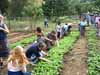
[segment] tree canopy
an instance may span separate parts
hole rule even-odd
[[[100,0],[1,0],[0,3],[0,10],[2,14],[7,13],[11,16],[16,16],[14,17],[21,16],[34,16],[32,15],[42,16],[44,13],[44,16],[49,16],[49,17],[53,16],[57,16],[60,17],[58,16],[70,15],[84,13],[89,11],[90,12],[95,12],[93,11],[98,12],[100,12]]]

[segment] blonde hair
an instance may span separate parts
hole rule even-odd
[[[12,62],[16,61],[17,58],[18,60],[18,64],[21,65],[26,64],[24,65],[29,64],[29,62],[24,52],[24,49],[20,46],[16,46],[18,47],[15,47],[8,59],[8,63],[9,62],[13,61]]]

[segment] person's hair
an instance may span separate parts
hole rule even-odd
[[[8,62],[12,62],[10,61],[15,62],[16,60],[17,59],[18,59],[18,63],[20,66],[24,64],[28,64],[29,62],[24,52],[24,49],[20,46],[16,46],[18,47],[15,47],[8,59]]]
[[[52,32],[51,30],[51,33],[55,34],[57,33],[53,30]]]
[[[47,47],[45,43],[41,42],[38,44],[39,49],[40,48],[46,48]]]
[[[36,31],[41,33],[42,31],[42,30],[39,26],[38,28],[37,26]]]
[[[99,20],[100,22],[100,19]]]
[[[57,24],[60,25],[61,23],[59,20]]]
[[[66,22],[65,25],[68,25]]]

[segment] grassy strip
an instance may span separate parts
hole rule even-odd
[[[38,63],[36,67],[34,68],[32,72],[33,74],[34,75],[58,75],[59,74],[59,70],[62,66],[63,64],[63,60],[62,62],[63,58],[63,56],[66,52],[70,52],[69,51],[72,47],[75,41],[79,36],[79,33],[77,32],[72,32],[72,34],[67,37],[66,37],[60,41],[60,47],[59,48],[57,47],[53,47],[49,52],[49,56],[47,58],[53,62],[48,64],[47,63],[42,61]]]
[[[100,75],[100,51],[98,47],[98,41],[96,35],[96,31],[89,31],[88,34],[88,46],[89,50],[88,59],[88,75]]]
[[[31,36],[33,37],[25,38],[25,39],[15,43],[10,45],[10,47],[11,49],[17,46],[18,45],[20,45],[24,47],[31,43],[32,43],[36,40],[36,36]]]

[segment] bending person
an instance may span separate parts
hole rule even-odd
[[[31,61],[29,62],[32,62],[32,64],[38,63],[37,62],[39,59],[42,60],[49,62],[51,62],[45,58],[44,57],[45,55],[49,55],[45,52],[46,48],[46,45],[42,43],[37,44],[39,43],[34,43],[26,50],[26,54],[27,58]]]

